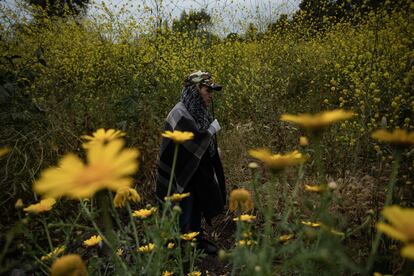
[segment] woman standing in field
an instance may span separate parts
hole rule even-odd
[[[195,138],[186,141],[180,145],[175,169],[172,189],[172,193],[190,193],[189,197],[183,199],[180,203],[182,210],[180,217],[180,228],[182,233],[193,232],[201,232],[197,239],[199,248],[204,249],[207,254],[215,254],[218,248],[203,237],[201,226],[202,216],[211,226],[211,219],[223,211],[226,198],[225,182],[222,164],[217,150],[216,133],[221,129],[219,124],[207,109],[213,98],[213,91],[220,91],[222,86],[213,82],[209,73],[197,71],[186,78],[182,92],[181,99],[169,113],[166,120],[165,131],[171,131],[175,130],[192,132]],[[161,144],[156,190],[157,197],[162,201],[167,194],[174,152],[174,142],[164,137]]]

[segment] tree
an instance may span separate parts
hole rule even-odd
[[[34,6],[38,7],[45,11],[48,16],[57,16],[61,17],[70,14],[77,15],[86,12],[87,7],[91,0],[25,0],[30,4]]]
[[[197,11],[191,10],[190,10],[188,14],[184,10],[182,13],[179,20],[174,20],[173,23],[173,31],[182,32],[200,32],[204,30],[204,32],[207,26],[211,25],[211,16],[204,10]]]

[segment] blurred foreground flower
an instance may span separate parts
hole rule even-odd
[[[83,242],[83,246],[84,245],[88,247],[91,247],[97,245],[102,241],[102,237],[99,235],[96,235],[92,236],[88,239]]]
[[[40,213],[48,211],[50,211],[55,203],[56,203],[56,200],[53,198],[47,198],[42,200],[38,203],[29,205],[29,206],[23,209],[25,212],[34,213]]]
[[[192,132],[188,132],[184,131],[185,132],[175,130],[173,131],[166,131],[162,133],[162,136],[169,139],[173,140],[175,144],[180,144],[188,140],[192,140],[194,138],[194,134]]]
[[[199,232],[190,232],[188,233],[183,234],[179,237],[181,237],[181,239],[188,241],[190,241],[194,239],[195,237],[199,235]]]
[[[175,193],[172,195],[168,197],[164,197],[164,200],[169,200],[173,202],[178,202],[185,198],[190,196],[190,195],[189,191],[188,193],[184,193],[180,194],[179,193]]]
[[[86,140],[88,140],[82,146],[86,149],[98,143],[99,144],[103,144],[122,137],[126,135],[125,134],[124,132],[118,130],[112,129],[110,129],[106,130],[102,128],[95,131],[92,135],[92,136],[87,135],[83,135],[82,138]]]
[[[66,248],[65,246],[62,246],[55,248],[52,252],[48,253],[48,254],[41,257],[41,261],[46,261],[52,258],[56,257],[60,254],[64,252]]]
[[[96,144],[87,149],[87,159],[88,161],[86,165],[74,154],[68,154],[61,159],[58,166],[49,168],[43,171],[39,180],[34,183],[33,188],[36,193],[42,194],[46,197],[54,197],[65,196],[75,199],[92,197],[97,191],[106,188],[115,191],[122,187],[129,187],[133,181],[130,175],[134,173],[138,170],[138,163],[137,158],[139,155],[139,151],[135,149],[123,149],[124,143],[122,140],[115,140],[105,144]]]
[[[149,243],[146,245],[140,246],[138,249],[139,252],[144,253],[148,253],[154,250],[155,246],[155,244],[153,243]]]
[[[203,274],[199,271],[195,271],[188,273],[188,276],[200,276]]]
[[[114,201],[114,206],[118,208],[124,207],[127,201],[139,202],[141,200],[140,196],[136,190],[128,187],[122,187],[117,190],[117,191],[113,201]]]
[[[79,255],[75,254],[69,254],[71,255],[66,255],[61,257],[55,261],[52,265],[50,270],[51,272],[51,276],[67,276],[69,275],[84,276],[88,275],[88,273],[85,265],[83,261]]]
[[[396,205],[392,205],[384,208],[382,212],[383,216],[391,223],[389,224],[379,222],[376,226],[378,230],[386,234],[392,238],[399,240],[405,243],[405,246],[401,250],[401,256],[414,260],[414,208],[402,208]]]
[[[174,273],[173,272],[165,271],[164,271],[162,275],[163,276],[172,276]]]
[[[256,150],[249,150],[249,155],[256,159],[261,161],[268,167],[272,169],[279,170],[285,167],[301,164],[306,160],[301,153],[296,150],[292,152],[285,154],[273,154],[267,149],[258,149]]]
[[[240,215],[239,217],[233,218],[233,221],[238,221],[251,222],[256,219],[256,216],[245,214]]]
[[[248,211],[252,209],[253,209],[253,201],[251,195],[251,193],[247,190],[243,188],[238,189],[232,190],[230,194],[229,207],[230,210],[235,211],[239,208],[244,211]]]
[[[281,116],[281,120],[297,124],[304,128],[312,130],[317,130],[326,127],[335,123],[339,121],[346,120],[351,118],[355,115],[353,112],[347,111],[340,109],[335,110],[326,111],[314,114],[300,114],[298,115],[284,114]]]
[[[171,242],[170,241],[167,245],[168,250],[169,249],[173,249],[175,247],[175,243]]]
[[[156,207],[152,207],[148,209],[142,209],[134,211],[132,214],[133,217],[137,217],[141,219],[143,219],[147,218],[156,212],[157,208]]]
[[[414,131],[409,132],[405,130],[399,129],[395,129],[391,132],[381,129],[374,132],[373,132],[371,136],[375,139],[382,142],[386,142],[391,144],[403,146],[409,146],[414,145]]]

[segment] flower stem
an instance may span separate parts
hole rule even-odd
[[[392,171],[387,189],[387,193],[386,198],[384,205],[384,207],[388,206],[388,205],[392,204],[393,196],[393,192],[394,188],[397,178],[400,162],[401,157],[401,153],[397,150],[394,154],[395,158]],[[377,231],[374,239],[370,255],[367,262],[366,273],[367,276],[370,272],[374,263],[376,255],[379,245],[382,234],[380,231]],[[381,216],[379,221],[381,222],[385,219]]]
[[[174,175],[176,163],[176,161],[178,153],[179,144],[175,144],[173,160],[172,166],[171,173],[169,181],[168,189],[167,193],[167,197],[170,196]]]
[[[50,235],[47,225],[44,218],[42,216],[41,220],[42,224],[44,227],[48,242],[49,246],[51,251],[53,251],[53,246]]]

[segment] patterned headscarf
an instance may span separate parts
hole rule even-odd
[[[211,114],[208,110],[202,98],[196,85],[184,86],[181,97],[181,100],[198,125],[201,131],[208,129],[210,125],[213,120],[213,116]],[[214,156],[215,152],[214,144],[215,144],[214,136],[210,143],[209,151],[211,156]]]

